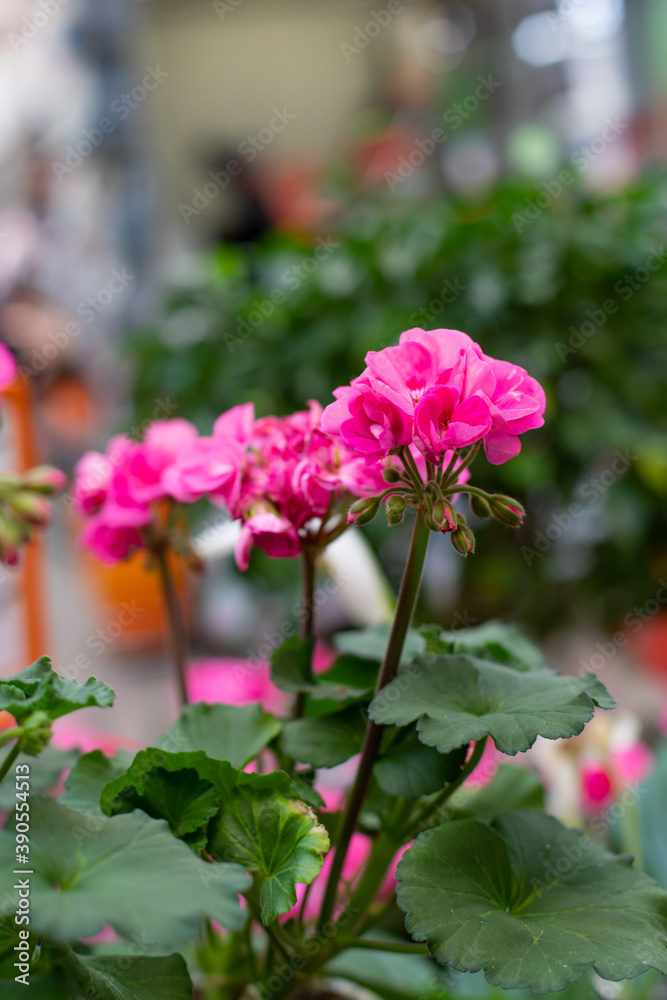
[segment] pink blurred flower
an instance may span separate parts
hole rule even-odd
[[[279,690],[271,681],[269,663],[256,664],[254,661],[228,658],[194,660],[189,664],[187,672],[187,686],[189,697],[192,702],[202,701],[208,704],[222,703],[240,706],[250,703],[259,702],[266,711],[279,715],[286,712],[292,700],[290,695]]]
[[[291,522],[285,518],[269,511],[264,511],[251,517],[243,523],[240,537],[236,547],[235,555],[237,566],[242,570],[248,570],[251,548],[255,545],[262,549],[270,556],[276,558],[296,558],[300,552],[300,546],[297,531]]]
[[[0,342],[0,392],[14,381],[17,373],[17,365],[13,355],[10,350],[6,347],[4,343]]]
[[[125,558],[137,548],[141,548],[143,543],[138,531],[133,527],[112,527],[106,522],[101,514],[96,514],[87,521],[80,536],[80,544],[84,547],[89,549],[94,556],[107,565],[111,565]]]
[[[623,790],[629,786],[635,787],[643,782],[650,772],[654,758],[650,748],[639,740],[634,743],[619,747],[611,747],[607,755],[588,757],[582,761],[580,772],[582,805],[586,812],[595,812],[618,799]]]

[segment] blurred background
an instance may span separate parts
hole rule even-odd
[[[666,338],[667,258],[667,4],[658,0],[377,0],[0,0],[0,335],[19,359],[19,377],[8,395],[1,441],[4,469],[46,460],[70,472],[79,456],[121,430],[138,437],[147,420],[183,415],[205,432],[225,408],[252,399],[259,414],[288,412],[315,398],[326,404],[333,389],[360,372],[366,351],[388,345],[411,326],[463,328],[490,354],[521,364],[546,385],[547,424],[525,436],[521,457],[501,467],[476,466],[479,485],[521,497],[529,513],[519,532],[478,524],[478,555],[464,563],[442,537],[431,541],[419,619],[454,627],[497,617],[520,622],[565,673],[596,669],[629,714],[633,736],[652,742],[667,725]],[[47,651],[58,669],[82,680],[92,673],[118,688],[117,706],[103,718],[110,742],[146,743],[172,721],[176,708],[163,649],[163,614],[156,585],[141,556],[110,569],[76,548],[77,525],[66,493],[46,538],[18,571],[4,571],[0,583],[0,670],[7,676]],[[299,589],[297,567],[256,554],[249,574],[238,574],[223,537],[201,576],[180,575],[194,659],[201,667],[228,657],[251,657],[290,612]],[[404,532],[374,523],[364,530],[377,565],[368,564],[367,602],[336,592],[320,610],[321,632],[381,621],[388,614],[387,587],[397,587],[407,542]]]

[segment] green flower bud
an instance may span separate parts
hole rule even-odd
[[[406,500],[400,495],[396,495],[388,498],[386,505],[386,514],[389,525],[394,526],[399,524],[403,521],[407,507]]]
[[[397,469],[392,468],[388,468],[382,471],[382,475],[384,479],[387,483],[394,484],[399,482],[403,479],[400,473]]]
[[[376,515],[379,509],[380,501],[378,497],[360,498],[352,504],[349,510],[347,520],[349,524],[363,525],[371,521]]]
[[[510,526],[515,527],[522,524],[525,516],[525,511],[522,505],[516,500],[508,496],[495,494],[489,498],[489,502],[493,517],[501,523]]]
[[[27,491],[22,491],[15,494],[9,501],[9,507],[14,515],[27,524],[39,527],[44,527],[50,523],[52,516],[51,506],[45,498]]]
[[[450,533],[450,538],[452,546],[463,556],[467,556],[475,551],[475,537],[472,531],[466,525],[462,525]]]
[[[470,507],[473,514],[480,519],[487,519],[492,517],[492,511],[490,506],[486,499],[475,494],[470,494],[469,499]]]
[[[19,740],[21,751],[29,755],[38,755],[49,743],[52,735],[51,720],[44,711],[36,711],[29,716],[22,725],[23,733]]]

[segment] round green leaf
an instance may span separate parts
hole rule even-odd
[[[613,856],[577,830],[568,830],[553,818],[537,811],[504,813],[489,826],[472,819],[455,821],[422,833],[399,862],[397,902],[406,913],[406,928],[416,941],[426,942],[437,961],[461,971],[484,971],[489,982],[504,988],[528,988],[537,993],[559,991],[592,966],[601,977],[612,980],[635,977],[651,966],[667,974],[667,895],[649,878],[632,867],[630,856]]]
[[[593,715],[596,704],[605,703],[598,689],[607,692],[593,674],[576,677],[564,677],[549,669],[524,672],[463,654],[417,658],[404,674],[398,676],[377,695],[370,706],[369,715],[376,723],[403,725],[416,721],[420,740],[445,754],[471,741],[478,741],[490,734],[500,752],[513,755],[532,746],[538,735],[551,739],[566,738],[580,733]]]
[[[156,820],[139,811],[106,819],[75,812],[42,795],[31,796],[30,860],[33,874],[24,876],[30,880],[31,929],[62,942],[95,935],[108,923],[123,937],[145,934],[157,945],[172,946],[196,935],[203,917],[209,917],[232,929],[243,921],[237,894],[248,888],[248,877],[235,865],[205,863],[197,859],[187,846],[173,836],[164,820]],[[19,902],[13,873],[16,850],[15,834],[11,823],[0,834],[0,894]]]
[[[258,755],[280,731],[281,722],[264,711],[259,703],[242,706],[196,703],[185,707],[178,722],[167,731],[160,740],[159,747],[172,753],[179,752],[204,751],[210,758],[227,761],[237,767],[243,767]]]

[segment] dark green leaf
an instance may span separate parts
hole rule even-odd
[[[243,767],[256,757],[280,731],[281,722],[264,711],[259,703],[242,706],[197,703],[185,707],[178,722],[168,730],[160,740],[159,747],[170,752],[193,751],[203,750],[210,758],[228,761],[236,767]]]
[[[612,980],[634,977],[651,966],[667,974],[667,895],[650,879],[632,867],[630,856],[614,857],[579,831],[565,829],[558,821],[537,811],[501,814],[490,827],[474,819],[454,821],[421,834],[399,862],[397,900],[406,915],[406,926],[415,940],[424,941],[439,962],[463,971],[484,970],[489,982],[507,988],[528,988],[537,993],[559,991],[592,966],[601,977]]]
[[[527,750],[539,735],[549,739],[566,738],[581,732],[593,715],[595,706],[602,698],[597,692],[598,681],[591,673],[580,677],[564,677],[551,670],[535,670],[526,673],[467,655],[444,655],[428,658],[418,658],[404,675],[400,675],[380,692],[371,704],[369,714],[377,723],[404,725],[416,721],[420,739],[426,744],[446,753],[469,742],[491,735],[499,751],[511,755]]]
[[[333,640],[336,648],[342,653],[380,663],[384,656],[389,637],[391,626],[387,623],[364,629],[345,631],[336,634]],[[424,636],[417,629],[410,629],[407,634],[401,657],[401,664],[405,665],[415,657],[425,652],[426,648]]]
[[[389,952],[353,948],[343,952],[324,967],[327,975],[346,979],[370,990],[384,1000],[402,1000],[406,998],[425,1000],[446,1000],[452,995],[448,989],[444,971],[439,969],[428,956],[397,954]],[[398,940],[378,932],[373,932],[372,937],[378,939],[385,937],[391,942]]]
[[[360,751],[366,724],[358,709],[350,708],[338,714],[324,717],[306,717],[285,723],[281,739],[282,749],[287,755],[300,762],[310,764],[314,767],[332,767],[347,760]]]
[[[120,750],[114,757],[107,757],[101,750],[94,750],[81,757],[71,771],[65,783],[65,791],[59,800],[61,804],[82,813],[99,816],[103,815],[100,804],[101,794],[105,785],[126,771],[133,757],[132,751]],[[37,758],[41,761],[44,754]]]
[[[526,768],[504,763],[499,765],[493,781],[477,790],[463,786],[452,803],[473,814],[475,818],[487,823],[500,813],[513,810],[544,809],[545,801],[545,792],[537,775]]]
[[[408,798],[418,798],[441,790],[445,784],[456,779],[465,760],[467,745],[444,754],[422,743],[412,727],[401,732],[386,750],[382,751],[374,769],[375,778],[382,789],[390,795],[398,795]]]
[[[203,917],[211,917],[230,929],[239,926],[243,918],[236,895],[248,887],[247,876],[236,865],[212,864],[198,860],[187,847],[172,836],[166,823],[139,812],[104,819],[75,812],[42,795],[31,796],[30,856],[34,873],[30,876],[31,928],[56,940],[65,942],[96,934],[108,923],[122,936],[145,935],[154,943],[170,947],[196,935]],[[18,901],[14,885],[15,834],[11,822],[0,834],[0,893],[5,893],[13,909]]]
[[[453,654],[463,653],[508,666],[521,671],[539,670],[548,668],[549,664],[539,649],[523,635],[517,626],[497,621],[489,621],[481,625],[453,631],[444,631],[437,634],[424,631],[428,652],[438,654],[446,653]]]
[[[97,1000],[191,1000],[193,987],[183,957],[179,954],[164,956],[138,956],[126,954],[113,954],[102,956],[78,955],[66,946],[58,946],[46,941],[42,943],[40,958],[30,965],[28,994],[22,984],[14,982],[3,984],[3,1000],[16,1000],[27,995],[38,1000],[70,1000],[74,998],[93,997]]]
[[[216,822],[211,839],[211,854],[239,863],[247,870],[263,875],[260,891],[263,924],[268,925],[279,915],[288,912],[296,903],[296,883],[310,883],[320,873],[324,854],[329,848],[329,839],[325,829],[317,820],[313,812],[302,802],[292,801],[270,792],[238,787],[224,803],[220,819]]]
[[[304,641],[294,636],[285,642],[272,653],[271,660],[273,682],[282,690],[293,693],[307,693],[312,699],[339,702],[362,697],[374,689],[377,679],[378,665],[363,658],[349,655],[341,656],[327,672],[314,677],[311,668],[314,640]]]
[[[79,709],[92,706],[107,707],[113,704],[115,694],[107,685],[91,677],[82,685],[73,680],[66,679],[51,669],[51,660],[45,656],[41,658],[15,676],[0,679],[0,710],[6,710],[14,717],[19,725],[32,713],[39,710],[45,712],[52,720]]]

